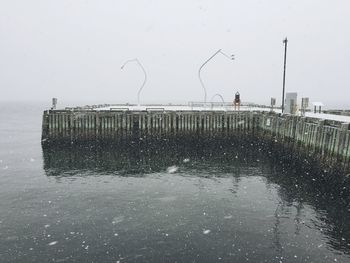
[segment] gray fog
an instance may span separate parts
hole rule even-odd
[[[203,68],[202,77],[208,92],[208,101],[215,93],[220,93],[226,101],[232,101],[235,92],[240,91],[242,101],[269,104],[270,97],[276,97],[277,104],[281,104],[283,64],[283,38],[288,37],[286,92],[298,92],[298,97],[310,97],[310,101],[321,101],[328,107],[350,107],[350,2],[346,0],[309,0],[305,1],[289,0],[244,0],[198,1],[178,0],[174,1],[136,0],[123,1],[113,0],[94,1],[12,0],[0,0],[0,101],[50,101],[51,97],[57,97],[62,104],[74,101],[103,103],[124,102],[136,103],[137,92],[143,80],[143,73],[136,63],[130,64],[121,71],[121,65],[128,59],[138,58],[147,71],[148,80],[141,94],[141,102],[173,102],[204,101],[204,93],[197,75],[199,66],[217,50],[222,49],[225,53],[235,55],[234,62],[219,54]]]

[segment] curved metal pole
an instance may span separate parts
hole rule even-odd
[[[216,96],[220,98],[223,104],[223,108],[224,107],[225,102],[222,96],[223,95],[216,93],[218,94],[213,95],[210,101],[211,103]]]
[[[137,94],[137,98],[138,106],[140,106],[140,94],[142,90],[146,83],[147,79],[147,74],[143,66],[137,58],[133,59],[131,59],[126,61],[121,67],[122,70],[128,63],[132,62],[136,62],[141,68],[144,74],[144,80]]]
[[[220,48],[218,51],[217,51],[203,63],[200,67],[198,71],[198,76],[202,87],[204,91],[204,101],[206,104],[207,98],[207,92],[205,86],[201,77],[201,71],[204,66],[219,53],[223,55],[224,56],[229,59],[234,60],[234,55],[229,56],[223,52],[222,51]]]

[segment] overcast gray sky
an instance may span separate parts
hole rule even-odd
[[[239,90],[243,101],[269,103],[271,97],[277,97],[277,104],[281,103],[283,63],[283,37],[288,36],[287,80],[286,91],[297,91],[299,97],[310,97],[310,101],[322,101],[330,106],[350,106],[350,0],[340,0],[216,0],[178,0],[174,1],[160,0],[95,0],[54,0],[0,0],[0,100],[48,100],[55,96],[61,101],[136,102],[136,95],[144,76],[137,64],[129,64],[123,71],[119,68],[127,59],[138,58],[143,64],[148,74],[148,81],[141,95],[141,102],[173,102],[202,101],[204,96],[197,74],[199,66],[219,48],[229,54],[235,54],[236,59],[231,61],[222,56],[215,57],[201,72],[208,91],[208,100],[216,93],[222,94],[226,101],[232,100],[234,92]]]

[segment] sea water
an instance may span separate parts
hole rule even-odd
[[[346,183],[333,186],[324,181],[321,174],[312,174],[291,168],[287,169],[277,159],[267,158],[265,153],[255,147],[240,149],[233,145],[219,145],[214,141],[203,142],[195,147],[178,143],[174,146],[152,144],[152,147],[73,147],[42,150],[40,143],[42,111],[46,108],[38,103],[11,104],[1,103],[0,111],[0,262],[350,262],[350,220],[349,191]]]

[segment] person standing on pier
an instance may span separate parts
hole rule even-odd
[[[238,91],[235,93],[234,105],[234,109],[235,111],[238,107],[238,110],[240,110],[241,101],[240,98],[240,94]]]

